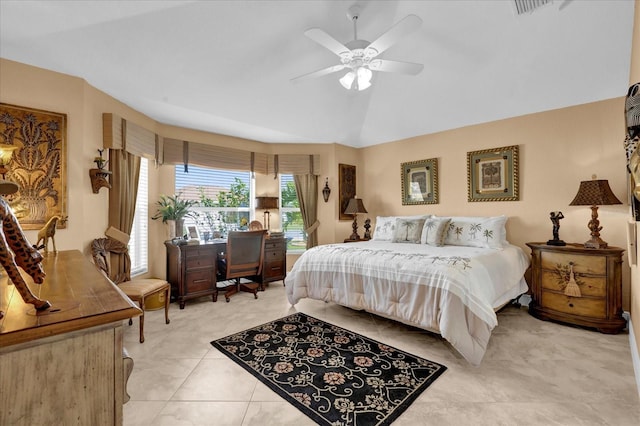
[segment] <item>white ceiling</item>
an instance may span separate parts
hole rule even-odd
[[[24,1],[0,0],[0,57],[84,78],[88,83],[159,122],[267,142],[342,143],[356,148],[535,112],[623,96],[628,88],[634,0],[558,0],[525,15],[517,15],[512,1],[357,1],[363,7],[358,24],[358,38],[372,41],[408,14],[416,14],[424,21],[421,28],[398,42],[380,56],[385,59],[424,63],[424,70],[416,76],[375,72],[372,87],[362,92],[348,92],[337,81],[344,72],[292,84],[294,77],[339,63],[337,56],[303,35],[305,30],[318,26],[344,44],[353,39],[353,26],[345,15],[352,1]]]

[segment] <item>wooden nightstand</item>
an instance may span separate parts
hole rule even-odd
[[[568,244],[564,246],[551,246],[544,243],[526,243],[532,249],[531,282],[532,301],[529,306],[529,313],[535,317],[544,320],[550,319],[598,329],[602,333],[614,334],[619,332],[627,325],[622,315],[622,300],[621,269],[623,249],[615,247],[600,249],[585,248],[582,244]]]

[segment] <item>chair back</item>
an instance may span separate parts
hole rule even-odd
[[[127,281],[130,281],[130,268],[131,263],[127,245],[119,241],[112,238],[98,238],[93,240],[91,247],[91,255],[96,266],[110,279],[117,284]],[[111,254],[119,256],[123,256],[124,260],[125,269],[122,273],[112,275],[111,266]]]
[[[266,230],[259,230],[255,231],[232,231],[228,233],[225,258],[226,264],[226,279],[255,276],[260,274],[262,270]]]

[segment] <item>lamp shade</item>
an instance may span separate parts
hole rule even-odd
[[[278,203],[278,197],[260,196],[262,197],[256,197],[256,208],[259,209],[266,210],[273,209],[277,209],[279,208]]]
[[[363,213],[367,213],[367,211],[363,204],[363,203],[362,199],[357,198],[354,198],[350,199],[348,204],[344,212],[344,214],[356,215],[356,214]]]
[[[0,165],[4,165],[8,164],[11,158],[13,153],[18,147],[14,145],[2,144],[0,144]]]
[[[587,205],[591,206],[600,205],[607,205],[622,204],[622,202],[615,196],[610,187],[607,180],[590,180],[588,181],[582,181],[575,197],[569,205]]]

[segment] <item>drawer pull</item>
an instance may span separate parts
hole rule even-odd
[[[573,307],[572,308],[574,307],[573,303],[569,303],[569,307]]]

